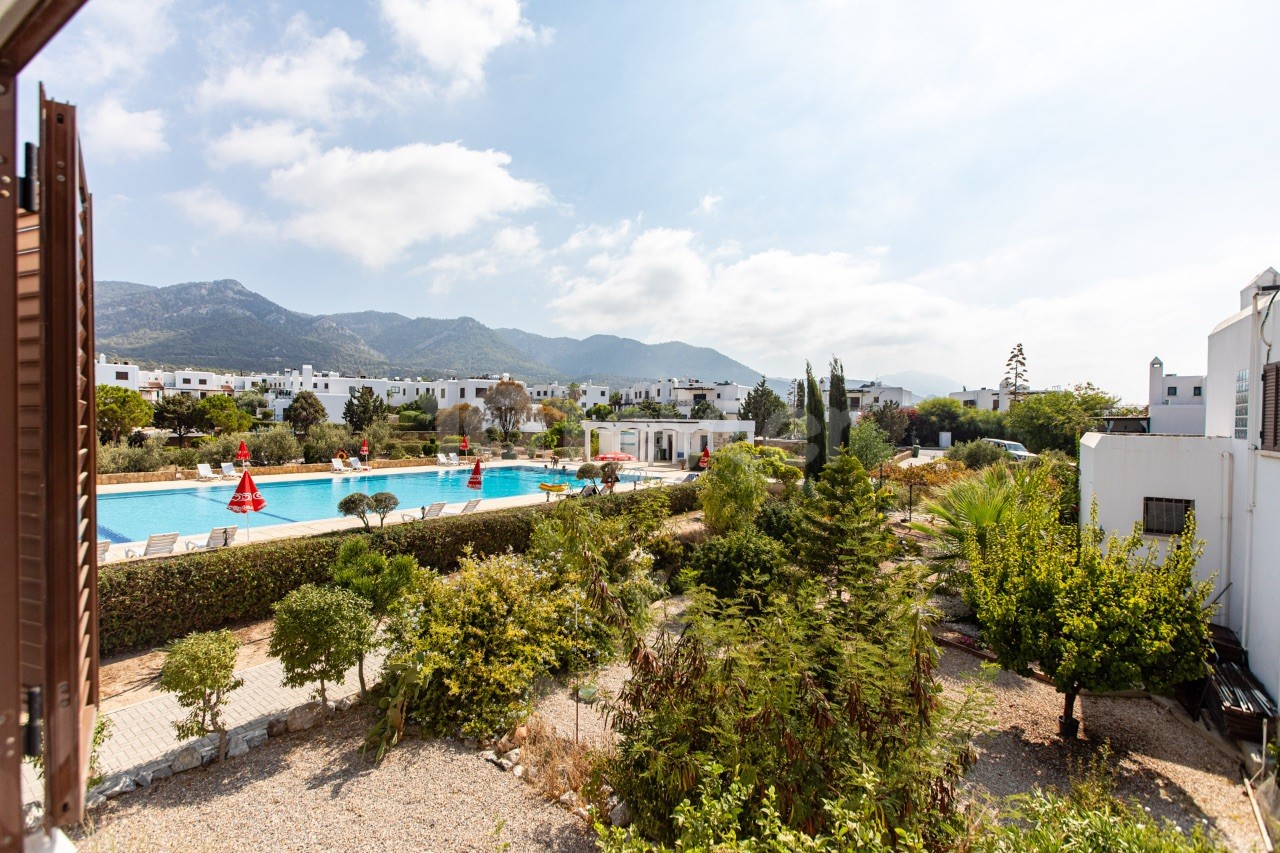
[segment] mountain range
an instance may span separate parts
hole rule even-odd
[[[516,329],[493,329],[470,317],[440,319],[371,311],[315,316],[289,310],[229,279],[158,287],[129,282],[101,281],[95,282],[95,324],[98,352],[116,360],[127,360],[148,366],[185,367],[252,372],[281,371],[306,364],[351,375],[471,376],[506,372],[530,382],[592,381],[617,386],[641,380],[691,376],[708,381],[730,381],[752,386],[762,374],[712,349],[676,342],[650,344],[610,335],[594,335],[583,340],[547,337]]]

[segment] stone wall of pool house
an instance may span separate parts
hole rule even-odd
[[[98,486],[179,481],[196,481],[198,475],[196,469],[181,469],[174,466],[168,466],[158,471],[105,474],[98,474],[96,480]],[[332,465],[327,463],[268,466],[251,466],[250,470],[255,476],[326,473],[332,471]],[[371,460],[367,463],[372,469],[426,467],[438,464],[435,458],[399,459],[397,460]]]

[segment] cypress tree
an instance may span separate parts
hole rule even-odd
[[[817,480],[827,463],[827,427],[823,402],[817,381],[814,376],[811,364],[806,361],[806,436],[807,440],[805,456],[806,460],[805,475],[807,480]]]
[[[831,458],[837,456],[843,448],[848,447],[851,422],[843,366],[841,360],[833,356],[830,363],[830,373],[828,399],[830,418],[828,437],[828,453]]]

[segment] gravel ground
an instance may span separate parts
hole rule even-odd
[[[381,765],[375,766],[361,755],[362,738],[372,723],[372,712],[362,709],[318,729],[275,739],[242,759],[180,775],[112,801],[96,814],[95,825],[79,849],[87,851],[226,851],[275,850],[556,851],[576,853],[595,849],[593,833],[568,812],[539,798],[530,786],[478,758],[475,752],[446,741],[424,741],[412,737],[389,752]]]
[[[968,790],[998,797],[1025,792],[1036,786],[1068,787],[1071,762],[1084,759],[1105,741],[1111,745],[1118,796],[1136,801],[1157,816],[1170,819],[1184,828],[1202,822],[1215,829],[1234,851],[1262,849],[1249,802],[1242,786],[1238,763],[1175,719],[1172,711],[1146,698],[1082,697],[1077,704],[1077,716],[1083,719],[1081,743],[1068,745],[1057,739],[1057,719],[1062,710],[1063,697],[1048,685],[1002,671],[990,686],[994,695],[991,710],[993,730],[978,740],[979,758],[964,780]],[[980,671],[979,661],[963,652],[946,650],[939,671],[946,692],[956,696],[968,679]]]

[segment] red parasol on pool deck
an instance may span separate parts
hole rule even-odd
[[[244,440],[242,440],[236,453],[234,458],[243,464],[248,462],[250,458],[250,453]]]
[[[467,487],[473,489],[482,489],[481,465],[480,460],[477,459],[467,483]]]
[[[246,515],[246,522],[248,513],[261,511],[267,504],[248,471],[245,471],[228,505],[228,509],[234,512]],[[249,532],[248,524],[246,523],[246,541],[248,540]]]
[[[709,448],[704,448],[700,457],[699,462],[700,467],[706,469],[709,465],[711,456]]]
[[[367,439],[363,439],[360,449],[360,455],[366,458],[369,454],[369,444]]]
[[[459,447],[460,451],[465,454],[469,451],[469,442],[467,436],[463,434]]]

